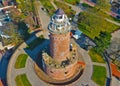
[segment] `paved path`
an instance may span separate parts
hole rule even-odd
[[[44,37],[48,39],[48,34],[49,34],[48,30],[47,30],[50,19],[49,15],[44,11],[40,8],[43,8],[42,4],[41,4],[39,0],[38,2],[40,5],[39,10],[38,8],[38,12],[41,22],[42,28],[44,31]]]
[[[120,80],[119,80],[116,78],[112,76],[112,79],[111,86],[120,86]]]
[[[84,86],[81,84],[87,85],[85,84],[89,84],[89,86],[99,86],[91,80],[92,75],[93,71],[93,66],[90,56],[89,57],[88,52],[79,47],[78,46],[79,52],[80,53],[81,53],[85,62],[86,66],[84,71],[82,75],[78,81],[77,82],[75,86]]]
[[[93,65],[102,66],[106,68],[106,64],[104,63],[92,62]]]
[[[118,26],[120,26],[120,23],[117,22],[109,19],[107,18],[105,18],[105,20]]]
[[[56,10],[59,8],[55,5],[53,0],[51,2],[51,3]]]
[[[111,40],[115,40],[113,39],[118,38],[120,39],[120,29],[118,30],[113,33],[112,32],[112,36]]]

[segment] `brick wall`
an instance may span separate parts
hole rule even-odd
[[[70,33],[66,33],[68,34],[50,34],[50,53],[53,58],[58,61],[62,61],[67,59],[65,58],[69,58],[69,54],[70,42]]]
[[[57,68],[59,69],[55,68],[52,68],[46,65],[46,68],[45,69],[47,74],[51,77],[57,80],[63,80],[67,79],[71,77],[75,74],[78,67],[77,64],[77,62],[76,62],[72,64],[68,66],[67,66],[64,68]]]

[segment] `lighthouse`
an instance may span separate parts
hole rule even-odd
[[[68,19],[63,10],[59,9],[58,9],[52,17],[49,26],[48,24],[48,28],[50,32],[50,53],[53,58],[57,61],[63,61],[67,59],[68,57],[69,59],[69,54],[70,38],[70,30],[71,26]]]
[[[50,33],[49,37],[50,39],[49,50],[49,54],[45,52],[42,54],[43,58],[42,63],[43,61],[43,68],[46,74],[52,78],[58,80],[63,80],[67,79],[71,77],[76,73],[77,67],[77,58],[76,49],[69,45],[74,45],[72,44],[71,44],[70,37],[70,33],[71,25],[67,16],[62,9],[57,9],[55,13],[53,15],[50,20],[50,22],[48,26],[49,33]],[[71,47],[72,49],[69,48]]]

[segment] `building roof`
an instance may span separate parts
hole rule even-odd
[[[56,15],[61,15],[65,14],[63,10],[59,8],[59,10],[58,8],[55,12]]]
[[[118,70],[117,69],[116,65],[115,65],[112,63],[110,63],[110,64],[112,71],[112,75],[117,77],[120,78],[120,71]]]
[[[1,80],[0,81],[0,86],[3,86],[3,84]]]

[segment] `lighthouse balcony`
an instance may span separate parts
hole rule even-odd
[[[66,21],[64,20],[68,19],[66,15],[53,15],[51,20],[54,21],[59,22]]]
[[[49,26],[49,31],[52,33],[61,34],[61,33],[65,34],[70,31],[70,26],[63,26],[65,27],[59,26]]]

